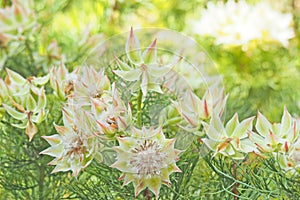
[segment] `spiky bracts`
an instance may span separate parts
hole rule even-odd
[[[158,198],[160,189],[162,184],[169,186],[170,182],[169,175],[174,172],[181,172],[181,170],[177,167],[176,162],[179,158],[180,151],[174,148],[175,139],[166,139],[160,127],[156,129],[152,128],[148,129],[144,127],[140,130],[132,127],[132,135],[129,137],[118,138],[119,146],[114,148],[117,152],[117,161],[110,167],[116,168],[123,172],[119,180],[124,180],[123,186],[133,182],[136,197],[142,190],[148,187],[156,196]]]

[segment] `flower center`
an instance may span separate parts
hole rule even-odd
[[[81,161],[83,158],[83,156],[87,149],[86,146],[86,138],[79,135],[75,135],[74,137],[69,139],[66,144],[65,149],[66,155],[67,155],[73,158],[74,157],[76,156],[77,157],[78,155]],[[76,127],[74,127],[74,131],[78,134],[78,131]]]
[[[144,140],[144,142],[140,144],[141,145],[131,150],[134,155],[132,160],[129,162],[132,166],[133,167],[137,169],[139,175],[157,175],[161,173],[161,169],[165,167],[166,167],[166,163],[164,162],[167,156],[167,154],[161,151],[161,147],[160,146],[156,141],[148,140]]]
[[[68,95],[72,92],[74,88],[74,84],[73,81],[68,81],[64,89],[64,93]]]
[[[100,91],[95,91],[94,95],[93,93],[92,96],[94,98],[100,98],[102,96],[102,92]]]

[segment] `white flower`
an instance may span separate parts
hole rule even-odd
[[[264,115],[258,112],[257,120],[255,128],[256,128],[257,133],[252,132],[249,135],[250,140],[255,144],[260,152],[256,152],[264,156],[269,156],[274,157],[279,164],[281,168],[291,173],[295,173],[300,166],[300,137],[299,139],[300,131],[300,123],[297,119],[293,118],[285,107],[282,118],[280,123],[275,123],[271,124]]]
[[[162,184],[169,186],[170,184],[169,175],[174,172],[181,172],[181,170],[177,167],[176,162],[179,158],[180,151],[174,148],[175,139],[166,139],[161,128],[155,129],[151,128],[147,129],[143,126],[141,130],[134,128],[132,130],[132,137],[118,138],[119,144],[120,146],[114,148],[117,152],[117,161],[110,167],[116,168],[123,172],[120,178],[125,180],[123,186],[133,182],[136,197],[144,188],[148,187],[156,196],[158,198],[160,189]]]
[[[207,9],[203,11],[200,21],[194,23],[194,31],[199,34],[204,35],[209,35],[215,38],[215,43],[220,44],[238,46],[248,45],[248,43],[254,40],[278,42],[284,46],[288,46],[288,40],[294,37],[294,32],[291,26],[292,22],[292,14],[284,14],[272,9],[270,5],[266,2],[260,3],[254,6],[249,5],[244,1],[235,2],[231,0],[225,4],[221,1],[214,5],[211,1],[207,5]]]
[[[77,80],[74,84],[74,89],[73,93],[68,96],[75,102],[73,103],[79,106],[79,107],[84,106],[91,106],[92,101],[90,100],[99,98],[107,93],[109,93],[110,89],[110,82],[108,78],[105,74],[103,70],[102,70],[98,72],[92,67],[84,67],[82,70],[82,74],[78,75],[78,79]]]
[[[73,92],[74,88],[74,84],[77,80],[78,78],[78,74],[79,68],[76,68],[73,72],[69,73],[68,70],[62,62],[59,66],[60,67],[53,67],[51,68],[49,73],[50,77],[50,84],[54,91],[54,94],[61,99],[65,99],[67,95],[69,95]]]
[[[119,131],[123,131],[127,128],[128,128],[131,123],[132,119],[131,109],[129,103],[127,108],[122,100],[119,96],[117,89],[115,87],[115,83],[113,83],[112,86],[111,91],[111,95],[104,95],[101,97],[96,99],[92,99],[92,108],[91,110],[95,118],[98,125],[99,125],[100,133],[103,134],[103,133],[109,137],[114,136],[115,133]]]
[[[79,172],[90,164],[93,159],[97,156],[101,161],[101,156],[99,151],[100,143],[97,139],[94,134],[95,130],[95,125],[91,116],[86,112],[79,109],[74,110],[71,108],[63,109],[64,126],[59,126],[55,125],[56,130],[60,134],[56,134],[51,136],[43,136],[51,146],[47,149],[41,152],[41,154],[51,155],[49,156],[56,157],[48,165],[57,165],[52,172],[53,173],[61,171],[67,171],[71,170],[73,172],[73,176],[78,176]]]

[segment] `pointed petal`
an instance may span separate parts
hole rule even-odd
[[[26,135],[28,135],[29,139],[29,141],[31,141],[36,133],[38,132],[38,130],[35,124],[30,121],[29,120],[26,128]]]
[[[281,121],[281,125],[280,132],[281,136],[286,135],[287,135],[288,132],[291,127],[292,123],[292,118],[285,105],[284,110],[284,111]]]
[[[147,71],[150,76],[158,78],[161,77],[165,76],[169,71],[170,73],[171,68],[166,67],[164,66],[160,66],[157,64],[151,64],[147,65]]]
[[[50,145],[56,145],[60,143],[61,141],[61,136],[57,134],[49,136],[42,136],[42,138],[46,140]]]
[[[118,76],[127,81],[135,81],[139,80],[142,74],[141,70],[139,69],[135,69],[130,71],[129,71],[113,70],[114,73]]]
[[[40,77],[34,77],[33,79],[33,83],[36,85],[44,85],[49,81],[49,77],[50,77],[48,73],[47,75]]]
[[[146,179],[146,184],[151,191],[155,194],[156,198],[157,200],[159,196],[160,187],[161,189],[161,183],[162,185],[161,178],[158,176],[154,176],[148,179]]]
[[[232,135],[233,136],[236,138],[238,138],[242,139],[246,137],[247,137],[247,131],[251,131],[252,129],[252,125],[253,127],[252,123],[254,119],[254,117],[250,117],[250,118],[244,120],[239,124],[237,126]]]
[[[148,89],[148,78],[146,73],[145,72],[142,74],[142,78],[141,85],[140,84],[142,92],[144,97],[146,97]]]
[[[203,138],[202,140],[203,142],[209,149],[214,151],[217,150],[217,147],[219,143],[218,142],[207,138]]]
[[[155,39],[149,47],[144,51],[142,56],[143,58],[144,63],[148,64],[149,63],[156,63],[157,56],[157,52],[156,45],[157,40]]]
[[[148,90],[150,91],[154,91],[158,93],[163,94],[163,92],[160,85],[159,84],[151,83],[149,84],[148,85]]]
[[[129,71],[134,69],[131,67],[126,63],[122,61],[117,57],[115,57],[116,60],[119,67],[121,71]]]
[[[140,178],[136,181],[134,181],[135,194],[136,198],[140,192],[146,188],[145,178],[143,177]]]
[[[54,125],[54,126],[56,130],[59,134],[64,135],[68,132],[69,132],[69,129],[67,127],[63,126],[59,126],[55,124]]]
[[[226,137],[226,131],[221,121],[220,117],[213,112],[213,113],[212,117],[210,121],[210,125],[208,130],[208,134],[213,134],[211,135],[214,140],[219,141],[222,137]]]
[[[60,171],[65,172],[71,170],[70,164],[67,162],[64,162],[60,163],[57,165],[56,166],[52,172],[50,173],[52,174]]]
[[[258,152],[257,146],[250,140],[246,138],[247,139],[241,140],[240,146],[240,150],[244,153],[257,152]]]
[[[19,85],[24,85],[26,83],[26,79],[24,78],[19,74],[7,68],[6,67],[6,71],[8,75],[11,80],[12,81]]]
[[[5,104],[2,104],[2,105],[4,108],[8,113],[10,115],[14,118],[18,120],[23,120],[28,116],[24,113],[20,112],[17,111],[13,108]]]
[[[25,102],[26,100],[26,110],[33,111],[34,111],[35,107],[36,109],[37,104],[35,100],[32,96],[33,95],[27,95],[26,98]]]
[[[64,149],[64,148],[63,144],[57,144],[59,145],[55,145],[50,147],[46,149],[39,153],[42,154],[43,154],[58,158],[60,158],[62,156]]]
[[[268,135],[270,130],[273,129],[270,127],[272,127],[270,122],[266,119],[266,117],[259,112],[258,113],[256,125],[256,129],[260,135],[264,136]]]
[[[229,137],[232,136],[233,133],[239,123],[238,116],[238,115],[236,112],[233,117],[227,122],[226,126],[225,130],[226,129],[227,134]]]
[[[134,33],[133,29],[131,27],[131,30],[125,46],[125,50],[128,58],[130,61],[131,62],[135,64],[140,64],[142,61],[141,53],[140,44],[138,39]]]

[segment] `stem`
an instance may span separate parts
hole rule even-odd
[[[145,200],[151,200],[152,194],[149,190],[148,188],[146,189],[145,190],[143,194],[145,198]]]
[[[43,200],[44,199],[43,195],[44,191],[43,192],[44,188],[44,166],[42,165],[40,165],[40,169],[39,169],[40,171],[38,184],[39,192],[39,200]]]
[[[238,189],[239,183],[236,182],[233,188],[233,194],[237,195],[235,197],[234,195],[234,200],[238,200],[238,197],[239,193],[237,187]],[[237,170],[236,163],[234,163],[233,166],[233,174],[235,179],[237,180]]]
[[[137,124],[140,128],[142,125],[142,97],[143,93],[142,95],[142,90],[140,90],[138,95],[137,104]]]
[[[35,59],[34,61],[33,52],[30,46],[28,39],[25,40],[25,45],[29,54],[29,58],[30,58],[31,65],[34,65]]]

